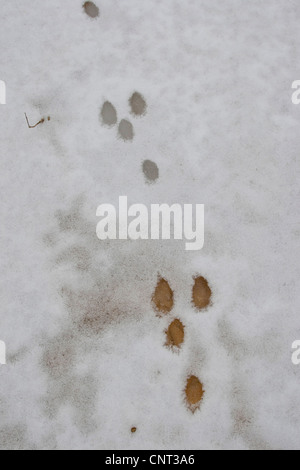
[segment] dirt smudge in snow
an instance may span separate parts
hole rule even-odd
[[[96,220],[88,220],[84,214],[86,208],[83,197],[79,197],[65,209],[56,211],[53,226],[49,228],[49,234],[42,237],[51,257],[49,261],[54,277],[64,314],[60,320],[61,324],[59,332],[45,338],[41,342],[42,351],[40,365],[47,378],[47,391],[43,397],[45,415],[53,420],[63,407],[72,407],[74,419],[79,430],[88,434],[95,431],[98,421],[94,419],[97,402],[97,393],[101,385],[101,378],[94,374],[90,366],[90,356],[97,360],[97,352],[99,348],[99,338],[106,329],[119,324],[129,322],[145,314],[140,307],[144,299],[144,290],[138,288],[139,279],[143,280],[147,275],[149,264],[148,256],[144,256],[144,247],[138,244],[133,246],[117,241],[100,242],[96,235]],[[144,262],[136,262],[144,257]],[[149,273],[149,280],[153,276]],[[108,249],[113,245],[114,249]]]
[[[5,425],[0,428],[0,450],[27,450],[30,445],[27,440],[26,436],[27,432],[26,431],[26,427],[22,425]]]
[[[67,333],[63,333],[53,339],[48,341],[45,347],[42,362],[43,369],[46,370],[49,375],[54,378],[67,377],[75,362],[75,353],[73,341],[73,336]]]
[[[89,252],[85,247],[75,245],[70,247],[69,247],[57,256],[56,264],[70,263],[74,265],[78,271],[88,271],[91,263],[91,256]]]

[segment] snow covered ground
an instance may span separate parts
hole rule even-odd
[[[81,0],[1,0],[0,55],[0,79],[7,83],[7,105],[0,105],[1,201],[1,294],[0,337],[7,345],[7,366],[0,366],[0,449],[300,449],[300,368],[291,363],[291,344],[300,337],[299,320],[299,133],[300,107],[291,104],[292,82],[300,78],[300,4],[298,0],[149,0],[95,0],[99,14],[93,18],[83,9]],[[96,235],[96,208],[103,203],[117,204],[120,195],[127,195],[130,203],[152,204],[157,203],[206,204],[205,249],[188,253],[180,241],[99,241]],[[169,314],[159,318],[150,303],[159,275],[167,279],[174,293],[175,306]],[[212,290],[211,306],[198,313],[191,304],[193,277],[199,275],[206,277]],[[200,379],[206,391],[200,409],[193,414],[186,405],[184,395],[187,378],[193,374]],[[185,341],[178,353],[165,347],[165,330],[176,317],[185,325]],[[135,91],[145,97],[147,112],[141,116],[132,115],[129,100]],[[113,104],[104,112],[114,126],[103,125],[103,103]],[[32,125],[45,118],[43,123],[29,130],[24,112]]]

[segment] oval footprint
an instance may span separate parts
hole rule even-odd
[[[180,348],[183,343],[184,343],[185,329],[183,324],[179,319],[175,319],[169,326],[168,330],[166,332],[167,339],[166,344],[168,347],[175,348]]]
[[[207,280],[203,277],[202,276],[195,278],[195,281],[193,289],[193,293],[192,297],[194,306],[199,310],[201,310],[205,308],[210,305],[211,298],[212,294],[212,292]]]
[[[132,124],[127,120],[124,119],[120,122],[119,127],[119,136],[125,141],[132,141],[134,137],[134,130]]]
[[[193,413],[199,408],[205,392],[203,388],[203,386],[199,379],[195,376],[192,376],[188,378],[185,390],[186,400],[189,408]]]
[[[143,172],[147,181],[147,182],[152,183],[156,182],[159,178],[159,171],[158,166],[154,162],[150,160],[147,160],[143,162]]]
[[[101,111],[101,117],[103,125],[105,125],[111,127],[117,124],[117,112],[114,106],[108,101],[106,101],[103,105]]]
[[[152,299],[152,301],[157,311],[164,314],[168,313],[172,310],[174,303],[174,294],[168,282],[164,279],[160,279],[157,285],[154,293]]]
[[[131,109],[132,114],[137,117],[140,117],[145,115],[147,110],[147,104],[145,99],[140,93],[136,92],[130,97],[129,102]]]
[[[100,11],[98,7],[92,2],[90,1],[88,1],[83,4],[83,7],[85,11],[85,12],[88,16],[94,19],[95,18],[99,17]]]

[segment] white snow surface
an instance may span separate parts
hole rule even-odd
[[[291,104],[292,82],[300,78],[300,4],[298,0],[147,0],[95,0],[101,14],[93,20],[83,11],[81,0],[0,0],[1,14],[0,41],[0,79],[7,83],[7,105],[0,105],[1,203],[1,294],[0,337],[7,345],[7,366],[0,366],[0,449],[300,449],[300,368],[291,363],[291,344],[300,337],[299,320],[299,131],[300,107]],[[99,241],[96,236],[96,208],[103,203],[117,204],[120,195],[127,195],[130,203],[206,204],[205,246],[201,252],[186,252],[182,241]],[[158,318],[150,301],[159,275],[167,279],[174,291],[175,305],[170,315]],[[118,120],[128,119],[134,127],[134,140],[128,143],[118,137],[118,127],[103,127],[100,115],[103,102],[110,101],[117,110]],[[209,281],[213,294],[211,307],[198,313],[191,304],[193,277],[200,274]],[[184,402],[185,380],[193,373],[203,384],[206,392],[200,409],[193,415]],[[174,319],[179,317],[186,327],[185,343],[178,354],[164,347],[166,327]],[[129,99],[134,92],[141,92],[147,103],[147,115],[136,118],[130,114]],[[153,184],[147,183],[141,167],[146,159],[157,163],[160,178]],[[33,129],[26,127],[25,111],[32,125],[44,117],[47,121]],[[92,320],[84,325],[79,321],[85,311],[91,312]]]

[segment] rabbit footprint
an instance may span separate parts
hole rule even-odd
[[[145,99],[139,92],[134,92],[132,96],[129,99],[129,104],[131,113],[135,118],[144,116],[147,111],[147,104]],[[107,101],[103,105],[101,111],[101,120],[103,125],[106,126],[111,127],[115,126],[118,122],[117,112],[116,109],[111,102]],[[122,119],[119,123],[118,130],[118,134],[121,139],[125,141],[132,141],[134,138],[134,129],[132,123],[126,119]]]
[[[167,315],[173,310],[174,304],[174,292],[166,279],[159,277],[158,282],[152,297],[152,304],[159,317],[163,317]],[[194,413],[199,409],[205,393],[204,387],[199,378],[194,375],[192,375],[187,378],[185,389],[185,399],[188,409]],[[199,311],[206,309],[211,303],[212,292],[208,282],[203,276],[196,276],[194,279],[194,284],[192,292],[192,305]],[[184,344],[185,336],[185,327],[181,320],[177,318],[171,322],[168,328],[165,332],[166,336],[166,342],[165,344],[168,348],[179,351]]]
[[[100,11],[98,7],[91,1],[87,1],[83,4],[83,8],[85,12],[89,17],[94,19],[98,17],[99,17]]]
[[[203,386],[203,385],[200,381],[196,376],[190,376],[187,381],[187,382],[185,390],[186,401],[189,408],[193,413],[199,408],[205,392]]]
[[[160,315],[168,313],[173,309],[174,303],[174,294],[168,282],[164,278],[160,278],[157,285],[154,293],[152,299],[153,302],[157,311]]]

